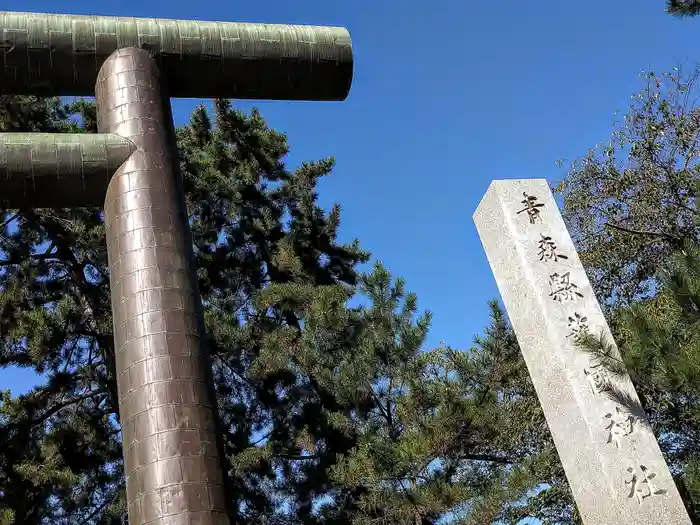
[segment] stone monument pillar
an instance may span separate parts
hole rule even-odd
[[[660,449],[641,408],[638,397],[627,373],[613,374],[576,345],[576,338],[583,333],[600,334],[615,347],[610,331],[548,185],[544,179],[493,181],[474,214],[474,220],[527,366],[580,513],[585,525],[690,525],[690,520]],[[621,363],[616,348],[612,358]],[[628,399],[624,406],[617,399]]]

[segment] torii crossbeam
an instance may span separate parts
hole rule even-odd
[[[203,320],[181,178],[178,170],[170,97],[300,100],[345,100],[354,75],[350,34],[343,28],[6,12],[0,12],[0,94],[96,95],[99,134],[0,133],[0,180],[3,184],[2,205],[13,208],[104,206],[115,342],[120,418],[122,424],[129,523],[161,525],[217,525],[229,523],[223,456],[208,352],[203,343]]]

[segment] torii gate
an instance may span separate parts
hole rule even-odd
[[[217,525],[229,523],[225,476],[209,355],[203,344],[202,306],[193,266],[192,248],[181,177],[178,170],[170,97],[306,100],[345,100],[354,75],[350,34],[343,28],[6,12],[0,12],[0,93],[12,94],[96,96],[99,134],[0,133],[0,200],[7,207],[49,207],[104,206],[126,481],[129,523],[161,525]]]

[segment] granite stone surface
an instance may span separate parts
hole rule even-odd
[[[581,516],[586,525],[687,525],[691,523],[654,435],[649,426],[632,383],[624,369],[616,371],[576,343],[577,337],[587,332],[604,338],[613,348],[612,360],[620,359],[608,326],[546,180],[544,179],[493,181],[474,214],[474,220],[564,468]]]

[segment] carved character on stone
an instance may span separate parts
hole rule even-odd
[[[584,373],[592,389],[595,394],[599,394],[611,390],[611,382],[607,371],[598,365],[592,365],[590,368],[584,369]]]
[[[560,302],[571,302],[578,298],[582,298],[583,294],[579,291],[579,287],[571,281],[569,272],[561,274],[555,272],[549,276],[550,297],[554,300]]]
[[[588,321],[587,317],[580,314],[575,311],[573,315],[568,317],[568,324],[569,332],[566,337],[573,337],[574,339],[583,336],[589,332]]]
[[[557,246],[550,236],[547,236],[541,233],[538,243],[538,252],[539,260],[546,262],[552,261],[557,262],[561,259],[564,260],[568,259],[568,256],[562,254],[558,251]]]
[[[528,370],[579,513],[577,520],[588,525],[692,525],[691,520],[652,430],[648,429],[638,395],[620,357],[603,308],[597,299],[547,180],[493,180],[474,214],[474,221]]]
[[[656,473],[650,472],[644,464],[639,466],[640,473],[638,475],[634,468],[630,466],[626,471],[632,474],[632,478],[624,483],[632,486],[628,497],[631,498],[635,497],[640,505],[644,501],[642,500],[655,495],[661,495],[667,492],[665,489],[657,489],[653,482],[656,477]]]
[[[620,439],[625,436],[630,435],[633,431],[633,426],[634,418],[629,415],[626,417],[621,413],[619,407],[615,407],[615,414],[609,413],[604,416],[609,422],[605,429],[608,430],[608,438],[606,443],[614,442],[619,449],[621,446]]]
[[[541,212],[540,208],[544,207],[544,203],[539,203],[537,197],[528,195],[526,192],[523,192],[524,199],[521,202],[525,207],[516,213],[519,214],[526,212],[528,216],[530,224],[534,224],[538,222],[542,223]]]

